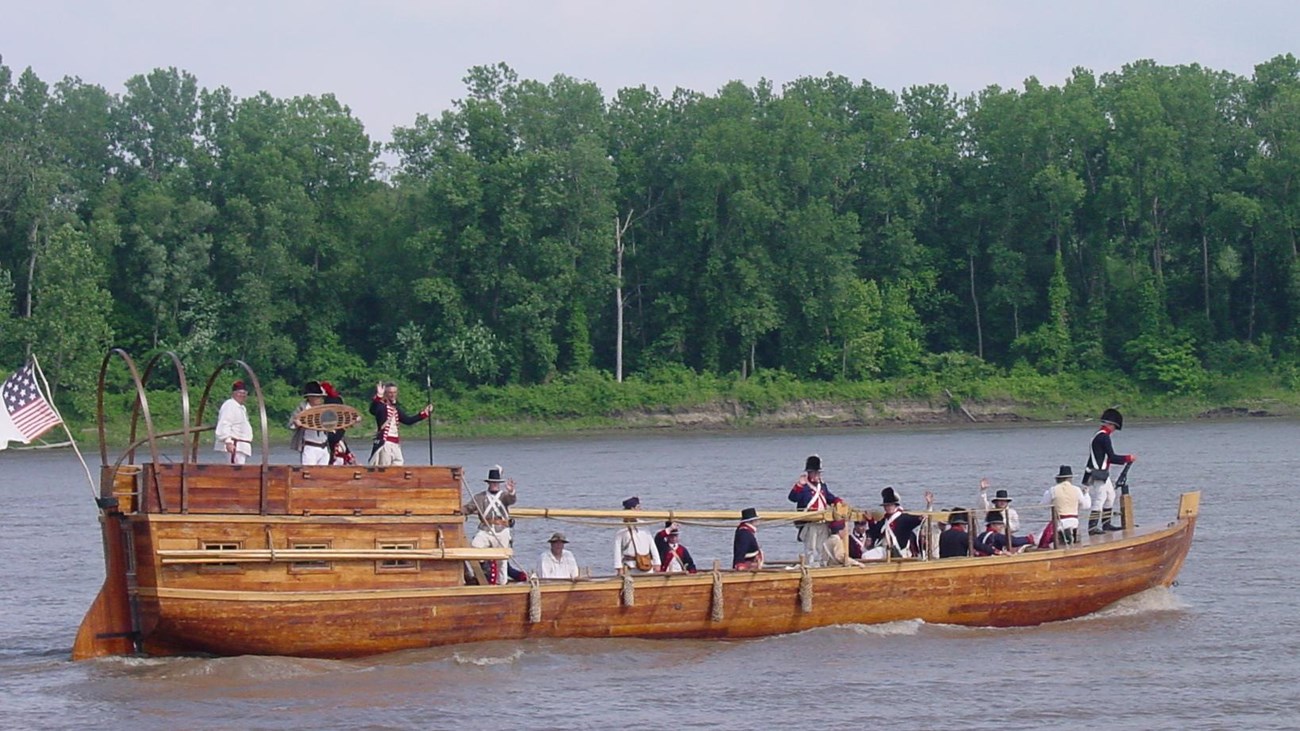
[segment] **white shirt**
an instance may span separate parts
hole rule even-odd
[[[556,559],[550,550],[543,552],[539,560],[538,576],[543,579],[576,579],[579,575],[579,570],[574,556],[569,550],[564,549],[560,558]]]
[[[1077,493],[1079,515],[1088,512],[1089,512],[1091,507],[1091,498],[1088,493],[1072,483],[1063,483],[1074,488]],[[1049,505],[1053,504],[1053,494],[1057,486],[1055,485],[1044,492],[1043,502]]]
[[[633,557],[636,554],[650,554],[652,561],[652,571],[657,569],[661,564],[660,555],[651,535],[646,530],[627,525],[618,532],[614,546],[614,566],[616,570],[623,568],[635,569],[635,561]]]
[[[233,398],[229,398],[221,405],[215,430],[214,451],[224,452],[228,441],[236,440],[236,451],[247,456],[252,455],[251,442],[253,434],[252,428],[248,418],[246,406],[238,402]]]
[[[1018,512],[1008,504],[1004,510],[1007,529],[1012,533],[1019,533],[1020,527],[1020,521]],[[993,510],[997,509],[992,504],[985,491],[981,491],[980,495],[983,506],[985,510]]]

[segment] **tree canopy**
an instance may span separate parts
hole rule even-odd
[[[806,380],[890,378],[915,373],[930,358],[956,353],[1005,368],[1121,370],[1156,390],[1195,391],[1211,369],[1300,357],[1300,61],[1287,54],[1259,64],[1250,78],[1202,67],[1138,61],[1099,76],[1082,68],[1057,87],[1028,78],[1021,89],[988,88],[964,98],[937,84],[891,91],[829,73],[784,84],[731,82],[713,94],[628,87],[607,95],[592,83],[560,75],[548,81],[521,79],[505,64],[470,69],[464,97],[436,116],[421,115],[380,148],[345,104],[332,96],[239,98],[172,67],[134,76],[119,95],[70,77],[53,84],[0,65],[0,363],[7,368],[36,351],[59,388],[85,395],[103,346],[174,350],[199,367],[240,356],[266,376],[292,382],[321,377],[356,387],[377,372],[456,387],[539,383],[591,369],[613,373],[619,344],[630,375],[682,367],[713,374],[779,370]]]

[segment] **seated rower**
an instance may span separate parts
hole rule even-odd
[[[998,489],[990,501],[987,492],[990,484],[988,478],[982,478],[979,484],[981,500],[984,510],[997,510],[1004,514],[1006,521],[1006,528],[1011,536],[1012,547],[1018,548],[1036,543],[1034,536],[1030,534],[1026,536],[1019,535],[1021,527],[1020,519],[1017,511],[1010,506],[1012,499],[1006,489]]]
[[[869,525],[869,520],[865,514],[861,519],[854,521],[854,525],[849,537],[849,557],[856,560],[862,560],[865,553],[873,547],[868,531]]]
[[[976,537],[974,544],[974,551],[976,556],[1003,555],[1017,552],[1015,548],[1010,547],[1005,532],[1005,520],[1000,511],[989,511],[986,517],[986,529]]]
[[[954,507],[950,513],[946,522],[948,527],[940,534],[938,544],[938,558],[965,557],[970,556],[971,546],[971,536],[967,531],[968,521],[967,514],[964,508]]]
[[[761,569],[763,564],[763,554],[756,536],[758,516],[756,509],[750,506],[742,511],[740,522],[735,531],[733,542],[733,570],[754,570]]]
[[[680,543],[680,530],[675,525],[667,530],[665,541],[665,550],[661,552],[662,559],[659,571],[666,573],[680,573],[684,572],[693,574],[697,572],[696,564],[685,546]]]
[[[827,523],[829,532],[828,539],[821,545],[823,563],[827,566],[862,566],[861,562],[852,558],[849,554],[844,541],[845,522],[838,520]]]
[[[568,541],[563,533],[554,532],[548,541],[550,549],[542,553],[539,560],[538,574],[541,579],[578,579],[579,571],[574,555],[565,547]]]
[[[870,526],[869,534],[875,545],[883,547],[891,557],[915,557],[918,551],[917,540],[914,532],[925,522],[921,516],[904,512],[901,507],[901,499],[893,487],[886,487],[881,492],[884,517]],[[927,491],[925,495],[927,503],[932,503],[933,495]]]

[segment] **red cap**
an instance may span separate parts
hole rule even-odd
[[[247,390],[244,381],[240,380],[236,380],[232,385],[231,391]]]

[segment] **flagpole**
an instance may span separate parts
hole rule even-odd
[[[433,422],[432,424],[432,412],[430,412],[426,421],[428,422],[427,426],[429,455],[429,464],[434,466]],[[431,377],[426,363],[426,393],[427,399],[426,403],[432,405],[432,394]]]
[[[37,374],[45,390],[43,396],[52,409],[62,425],[77,456],[82,465],[94,498],[99,498],[92,475],[75,439],[53,400],[51,390],[40,366],[36,354],[32,353],[31,358]]]

